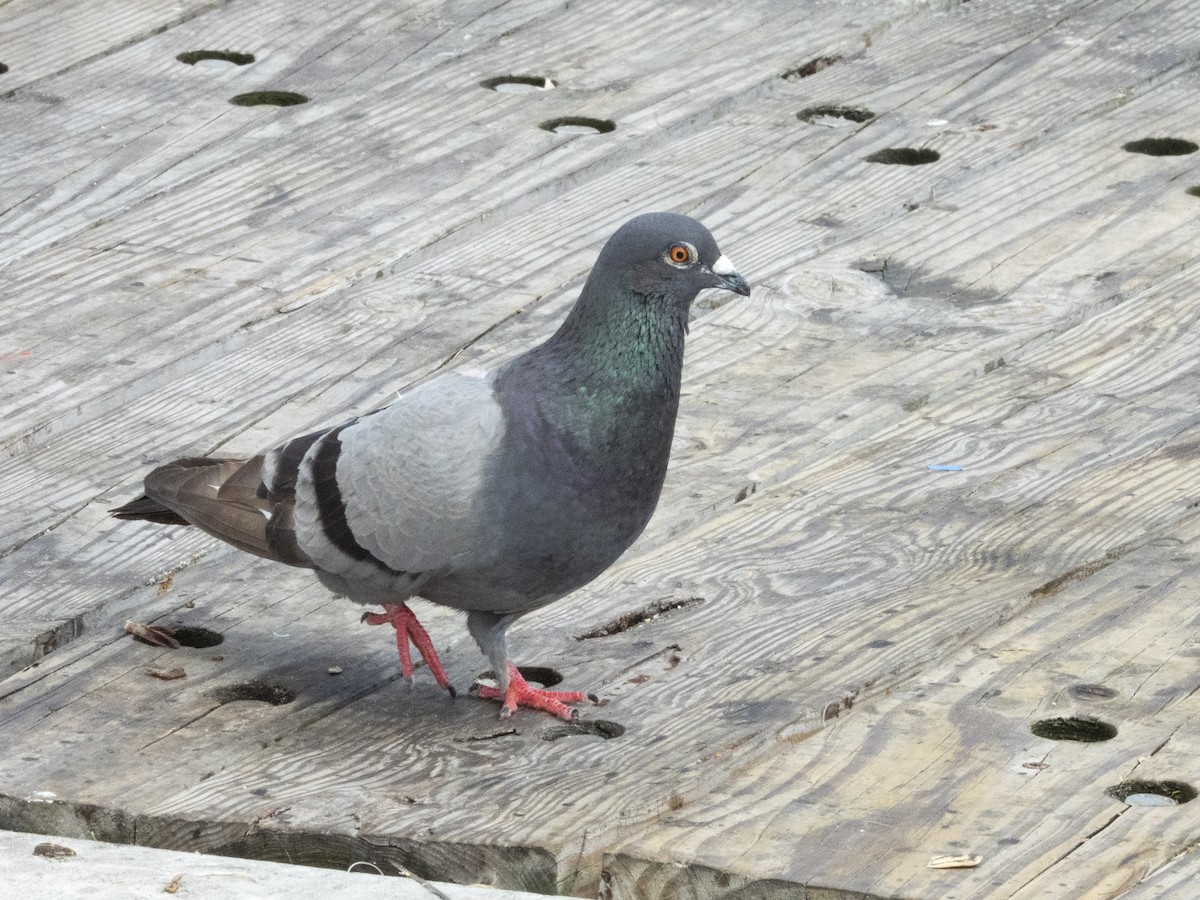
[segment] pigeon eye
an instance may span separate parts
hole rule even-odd
[[[678,244],[671,247],[668,253],[668,257],[669,261],[677,265],[681,265],[689,263],[692,259],[692,255],[690,249],[686,245]]]

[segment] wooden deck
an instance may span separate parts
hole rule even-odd
[[[1125,151],[1142,138],[1199,140],[1195,0],[884,0],[654,4],[645,0],[296,3],[292,0],[9,1],[0,4],[0,292],[0,828],[339,867],[365,859],[437,880],[606,897],[1184,897],[1200,878],[1200,804],[1140,805],[1156,789],[1183,800],[1200,780],[1200,190],[1200,157]],[[411,692],[397,677],[393,642],[304,573],[251,559],[191,531],[116,523],[105,511],[132,496],[150,465],[177,454],[239,454],[379,402],[449,364],[494,364],[550,332],[607,235],[630,215],[658,208],[700,217],[755,287],[752,299],[702,296],[691,331],[677,440],[663,503],[645,536],[606,576],[513,630],[514,654],[604,698],[575,730],[528,712],[501,723],[493,703],[445,697],[422,669]],[[418,609],[460,688],[486,667],[456,614]],[[224,643],[169,651],[133,642],[121,629],[127,619],[208,629]],[[1034,722],[1074,716],[1114,726],[1115,738],[1088,743],[1035,736]],[[609,134],[554,134],[538,124],[572,115],[613,121]],[[505,74],[551,78],[553,89],[498,93],[479,82]],[[235,94],[296,91],[309,102],[287,107],[230,105]],[[200,49],[254,53],[253,64],[179,63],[176,54]],[[867,162],[866,156],[907,148],[940,154],[923,166]],[[934,857],[968,857],[973,867],[931,868]],[[1135,780],[1133,805],[1105,792]],[[187,677],[161,681],[146,670],[177,667]]]

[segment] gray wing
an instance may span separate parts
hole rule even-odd
[[[484,549],[479,546],[478,502],[488,461],[503,437],[503,419],[489,379],[451,373],[419,386],[387,408],[323,433],[307,448],[298,467],[295,485],[294,529],[299,549],[319,568],[339,576],[345,583],[397,593],[415,592],[429,578],[471,564]],[[282,471],[269,454],[265,469]],[[273,453],[286,454],[287,444]]]

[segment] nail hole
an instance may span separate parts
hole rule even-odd
[[[866,109],[842,106],[815,106],[804,109],[797,114],[797,118],[809,124],[822,125],[829,127],[840,127],[847,122],[854,123],[866,122],[875,117],[874,113]]]
[[[222,634],[206,628],[191,626],[166,625],[156,628],[159,632],[167,635],[175,640],[180,646],[198,649],[203,649],[217,646],[224,642],[224,638]],[[157,642],[145,639],[136,633],[131,632],[135,641],[152,646],[167,646],[167,642]]]
[[[549,120],[541,123],[539,127],[544,130],[561,134],[597,134],[610,133],[616,129],[616,124],[610,120],[595,119],[586,117],[568,116]]]
[[[0,63],[0,74],[3,74],[9,71],[9,67],[4,63]]]
[[[1194,787],[1184,782],[1170,780],[1158,781],[1135,780],[1122,782],[1106,789],[1104,794],[1131,805],[1149,806],[1154,805],[1171,805],[1188,803],[1199,795]]]
[[[544,76],[520,76],[510,75],[489,78],[480,82],[481,86],[487,89],[503,93],[525,93],[552,89],[558,85],[554,80]]]
[[[198,51],[189,51],[178,54],[176,58],[179,62],[193,66],[200,62],[213,61],[227,63],[238,66],[243,66],[254,62],[256,57],[252,54],[223,51],[200,50]]]
[[[786,71],[780,76],[785,80],[796,80],[809,77],[841,61],[843,57],[839,55],[828,56],[815,58],[798,67]]]
[[[545,730],[542,735],[543,740],[554,741],[567,737],[582,735],[598,736],[606,740],[622,736],[625,732],[625,727],[615,722],[607,720],[577,720],[560,726],[551,727]]]
[[[249,682],[215,689],[208,694],[220,704],[244,701],[262,702],[275,706],[285,705],[294,701],[296,695],[294,691],[285,687],[257,682]]]
[[[1192,196],[1200,197],[1200,185],[1194,186],[1187,189],[1186,193]]]
[[[929,164],[940,160],[940,155],[937,151],[930,148],[888,148],[871,154],[864,158],[865,162],[913,166]]]
[[[255,106],[264,105],[284,107],[298,105],[308,102],[308,97],[298,93],[283,91],[259,91],[236,95],[228,100],[231,104],[241,106]]]
[[[1118,735],[1118,730],[1114,725],[1089,717],[1071,717],[1041,720],[1032,724],[1030,730],[1036,736],[1053,740],[1083,742],[1098,742],[1110,740]]]
[[[1073,698],[1083,701],[1104,701],[1116,698],[1119,694],[1118,690],[1102,685],[1089,683],[1072,685],[1068,690],[1068,694]]]
[[[184,626],[174,629],[173,636],[182,646],[199,649],[211,648],[223,644],[224,636],[217,632],[202,627]]]
[[[1154,156],[1174,156],[1191,154],[1199,150],[1200,146],[1189,140],[1174,138],[1145,138],[1124,144],[1123,149],[1128,152]]]
[[[518,671],[525,680],[539,685],[544,688],[550,688],[562,682],[564,677],[553,668],[534,666],[519,666]],[[495,684],[497,677],[494,671],[489,670],[478,677],[476,680],[487,679]]]

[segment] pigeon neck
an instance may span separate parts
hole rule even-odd
[[[556,333],[544,343],[514,360],[498,374],[497,389],[513,421],[514,433],[528,436],[534,447],[556,447],[555,465],[593,473],[617,467],[625,474],[613,482],[615,491],[627,484],[654,497],[665,473],[679,401],[680,381],[687,311],[665,298],[636,296],[588,297],[587,291]]]
[[[587,290],[557,331],[540,349],[556,360],[559,373],[595,393],[599,399],[608,392],[615,402],[638,395],[652,394],[661,397],[678,398],[685,335],[687,328],[687,308],[663,297],[624,293],[620,296],[599,296]]]

